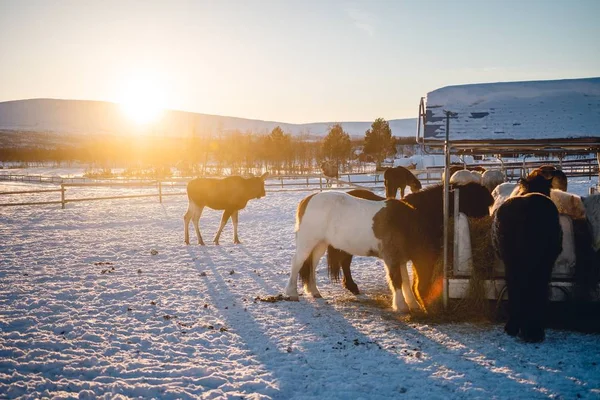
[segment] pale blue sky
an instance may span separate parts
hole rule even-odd
[[[169,108],[196,112],[290,122],[372,120],[379,116],[389,119],[416,116],[419,97],[434,89],[453,84],[521,80],[537,80],[600,76],[600,0],[538,0],[326,1],[182,1],[0,0],[0,101],[40,97],[120,101],[134,80],[147,99],[159,95],[161,104]]]

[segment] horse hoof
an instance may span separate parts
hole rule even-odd
[[[187,245],[190,245],[190,242],[188,241],[183,242]]]
[[[294,301],[298,302],[299,300],[299,296],[297,295],[293,295],[289,296],[289,301]]]
[[[312,297],[315,298],[322,298],[322,295],[319,293],[315,293],[317,294],[312,294]]]

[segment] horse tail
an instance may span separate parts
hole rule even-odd
[[[312,277],[313,265],[313,253],[312,251],[304,262],[299,272],[299,275],[302,283],[305,284],[310,282]]]
[[[309,202],[316,193],[314,193],[301,200],[300,202],[297,209],[296,220],[296,231],[298,231],[300,226],[300,224],[304,215]]]
[[[336,249],[332,246],[328,246],[327,253],[327,263],[328,273],[329,277],[332,282],[339,282],[340,270],[341,265],[340,260],[340,250]]]

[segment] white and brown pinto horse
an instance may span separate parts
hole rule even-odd
[[[299,203],[297,214],[296,237],[296,253],[293,258],[290,278],[285,293],[292,300],[298,300],[297,279],[300,273],[304,286],[305,292],[317,298],[321,296],[316,284],[315,271],[317,265],[329,245],[354,255],[380,257],[384,261],[387,272],[388,283],[393,294],[393,309],[402,312],[423,310],[422,305],[412,291],[406,264],[409,260],[410,232],[415,228],[414,207],[395,199],[381,201],[373,201],[357,198],[341,192],[323,192],[308,196]]]
[[[339,192],[320,193],[309,196],[301,201],[298,207],[296,233],[296,253],[292,261],[292,270],[285,293],[293,300],[298,300],[297,279],[299,274],[304,284],[305,292],[315,297],[321,297],[316,285],[315,269],[329,245],[338,252],[352,255],[380,257],[384,262],[389,285],[393,295],[392,308],[398,312],[425,311],[425,305],[421,295],[426,295],[430,292],[433,263],[423,261],[424,254],[435,253],[435,248],[439,248],[439,233],[443,220],[441,191],[436,188],[418,192],[412,195],[423,199],[425,203],[435,202],[434,211],[418,210],[420,204],[415,206],[403,201],[392,199],[377,201],[363,199]],[[478,209],[477,215],[486,215],[493,199],[487,189],[476,183],[469,187],[482,195],[475,205]],[[409,260],[413,261],[413,284],[410,283],[407,266]]]

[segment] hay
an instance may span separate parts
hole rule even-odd
[[[492,217],[484,217],[482,218],[468,218],[472,251],[472,268],[467,294],[464,298],[454,302],[449,309],[444,312],[450,318],[456,320],[479,320],[493,317],[486,295],[484,281],[494,278],[495,273],[494,269],[496,257],[491,238]],[[434,266],[433,282],[438,281],[443,277],[443,257],[439,257]],[[442,308],[439,301],[429,307],[432,315],[442,312]],[[450,222],[449,243],[454,243],[454,222],[451,218]],[[449,270],[453,271],[453,246],[449,247]]]

